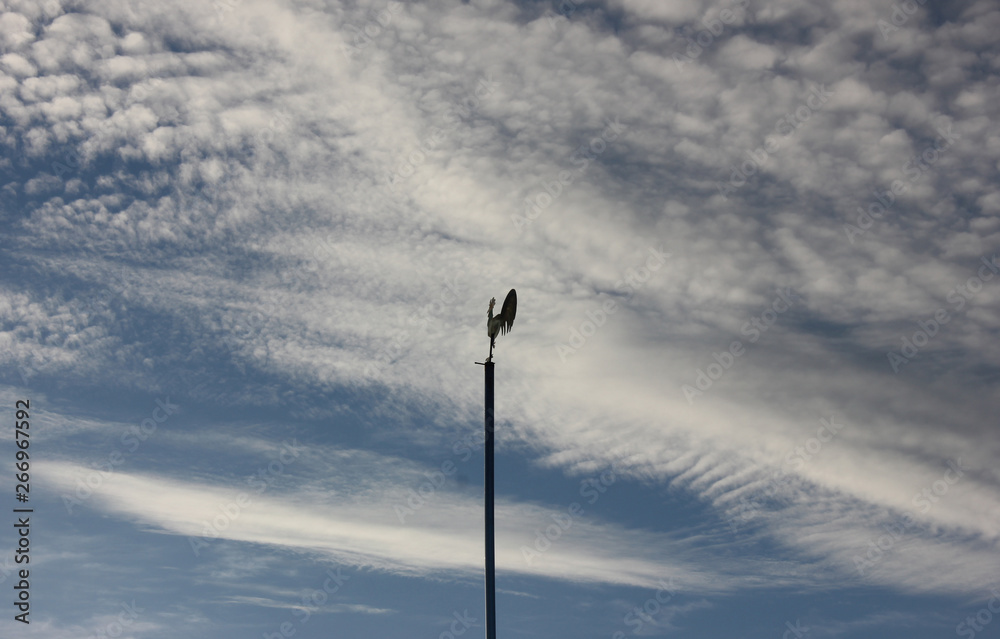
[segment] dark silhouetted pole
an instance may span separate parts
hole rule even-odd
[[[484,366],[485,370],[485,523],[485,585],[486,607],[486,639],[496,639],[495,582],[495,544],[494,521],[494,365],[492,361],[487,361]]]
[[[490,354],[485,362],[475,362],[485,365],[485,466],[484,474],[485,514],[485,586],[486,608],[486,639],[496,639],[495,586],[495,540],[494,517],[494,365],[492,359],[495,340],[497,336],[510,330],[516,315],[517,299],[516,291],[512,289],[508,292],[499,315],[494,316],[495,297],[491,299],[487,313],[487,332],[490,339]]]

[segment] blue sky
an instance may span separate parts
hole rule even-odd
[[[991,2],[932,3],[655,0],[360,2],[254,0],[7,2],[0,16],[0,404],[12,420],[17,399],[31,401],[31,625],[0,619],[0,636],[49,638],[456,637],[483,633],[482,367],[487,302],[518,289],[518,317],[496,349],[498,634],[503,638],[998,637],[1000,606],[1000,447],[996,423],[1000,369],[999,9]],[[13,588],[14,513],[1,529],[0,584]],[[0,456],[14,461],[13,428],[0,442]]]

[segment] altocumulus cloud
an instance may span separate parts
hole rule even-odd
[[[906,553],[888,553],[864,577],[891,592],[986,598],[994,579],[1000,531],[1000,438],[996,437],[999,287],[987,281],[945,327],[934,314],[1000,245],[1000,103],[996,78],[1000,10],[986,1],[943,6],[893,5],[593,1],[560,11],[517,2],[328,3],[266,1],[149,3],[102,0],[88,3],[8,1],[0,18],[0,143],[3,147],[0,351],[7,397],[29,391],[67,404],[51,413],[53,455],[47,481],[64,488],[108,454],[98,437],[118,437],[135,413],[94,418],[94,396],[170,397],[181,406],[102,486],[86,506],[177,539],[202,532],[176,501],[195,498],[204,517],[230,497],[221,470],[178,480],[209,406],[282,415],[336,425],[327,436],[351,438],[346,415],[375,426],[370,448],[351,453],[380,467],[398,463],[385,442],[404,442],[420,455],[445,455],[481,416],[481,389],[466,366],[482,356],[485,300],[515,285],[522,302],[517,329],[498,351],[504,433],[500,448],[559,478],[611,465],[617,448],[634,449],[619,479],[689,496],[716,531],[683,547],[706,571],[641,550],[689,527],[655,504],[643,532],[621,521],[580,522],[529,567],[518,552],[545,518],[573,501],[539,506],[505,551],[527,576],[651,587],[673,570],[682,590],[715,594],[762,584],[748,575],[766,563],[769,584],[801,584],[803,566],[822,568],[817,588],[854,583],[854,559],[907,512]],[[430,506],[415,513],[408,537],[391,511],[419,473],[368,486],[389,493],[377,515],[345,501],[283,529],[250,510],[223,535],[228,540],[315,552],[348,565],[423,576],[472,575],[478,567],[473,498],[442,488],[443,524],[433,524]],[[846,426],[821,453],[788,471],[784,460],[831,415]],[[799,295],[749,349],[729,350],[782,290]],[[961,457],[965,475],[927,512],[912,512],[912,499]],[[753,525],[733,532],[724,524],[781,471],[782,490],[755,505]],[[934,319],[939,328],[896,375],[885,359]],[[670,256],[640,287],[619,285],[651,249]],[[787,137],[775,126],[817,92],[824,98]],[[694,403],[683,392],[712,361],[724,370]],[[603,321],[570,356],[558,346],[591,315]],[[316,487],[287,472],[275,484],[302,504]],[[719,189],[749,155],[760,159],[733,189]],[[598,151],[573,155],[608,130],[609,122],[624,123]],[[739,570],[727,571],[723,560],[734,547],[745,553]],[[509,505],[532,501],[532,487],[518,484]],[[226,451],[238,439],[225,429],[213,444]],[[396,553],[374,549],[367,536],[398,544]],[[171,447],[170,468],[146,452]],[[350,605],[395,608],[373,599]],[[319,535],[340,521],[335,539]],[[566,175],[585,156],[587,170]]]

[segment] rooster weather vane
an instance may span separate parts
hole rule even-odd
[[[496,302],[496,298],[492,298],[489,304],[487,328],[490,339],[490,355],[485,362],[492,362],[493,349],[495,344],[495,340],[498,334],[505,334],[510,331],[516,314],[517,298],[515,289],[511,289],[506,297],[501,310],[497,316],[493,316],[493,310]]]

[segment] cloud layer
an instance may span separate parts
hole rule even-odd
[[[760,549],[729,572],[707,544],[684,542],[668,519],[649,532],[611,521],[584,524],[532,566],[521,557],[519,537],[565,507],[511,497],[502,562],[532,576],[650,586],[667,570],[690,592],[750,587],[761,570],[773,584],[803,583],[802,570],[821,568],[834,584],[875,584],[896,591],[981,597],[995,578],[1000,530],[1000,439],[996,435],[1000,237],[997,8],[987,1],[917,9],[901,17],[893,3],[565,2],[558,8],[515,2],[333,3],[220,0],[212,2],[5,3],[0,26],[0,133],[4,223],[0,293],[0,353],[9,397],[23,389],[92,388],[173,398],[190,405],[283,411],[298,419],[358,418],[380,438],[442,455],[482,417],[478,360],[484,356],[486,302],[516,286],[520,305],[514,331],[498,341],[497,403],[502,451],[520,451],[538,467],[577,477],[615,465],[622,478],[688,495],[714,515],[723,546],[748,539],[780,549],[776,564]],[[266,505],[281,518],[248,511],[225,535],[245,542],[286,545],[389,571],[468,576],[479,564],[474,497],[448,494],[444,527],[422,512],[401,532],[388,505],[404,495],[405,478],[391,474],[371,505],[336,500],[306,514],[307,484]],[[93,504],[117,517],[175,535],[193,535],[227,496],[216,475],[181,481],[174,470],[142,468],[114,474]],[[109,428],[79,405],[49,411],[55,441]],[[63,491],[93,462],[67,453],[47,465],[46,480]],[[376,467],[402,463],[395,452],[348,448]]]

